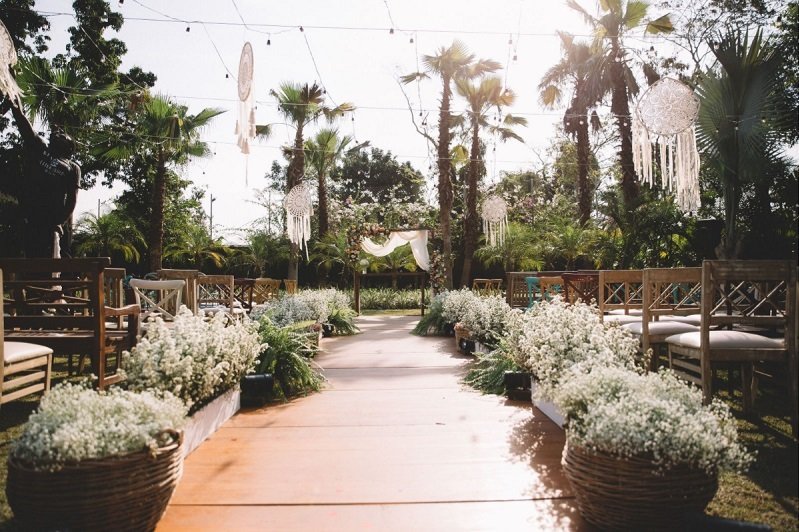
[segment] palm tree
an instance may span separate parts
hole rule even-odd
[[[211,153],[207,144],[199,140],[200,131],[225,110],[207,107],[195,115],[188,114],[186,106],[176,104],[168,96],[156,95],[145,100],[129,129],[120,131],[117,138],[108,140],[106,145],[99,147],[98,152],[103,157],[111,159],[128,159],[137,156],[145,156],[150,158],[155,169],[154,182],[152,192],[152,211],[148,238],[149,256],[149,268],[153,271],[161,270],[163,257],[164,222],[167,170],[170,166],[186,164],[191,157],[206,157]]]
[[[562,60],[548,69],[539,83],[540,101],[546,108],[553,108],[560,104],[563,97],[562,90],[565,86],[570,86],[572,93],[570,105],[564,116],[564,126],[566,133],[576,140],[578,165],[577,196],[580,224],[587,224],[591,213],[591,192],[588,180],[590,151],[589,130],[589,121],[596,131],[601,125],[595,110],[589,119],[589,110],[599,102],[607,91],[607,87],[603,86],[596,66],[601,60],[601,56],[594,54],[588,44],[574,42],[573,36],[559,31],[563,56]]]
[[[452,166],[450,149],[451,133],[451,122],[450,107],[452,96],[452,81],[463,77],[472,78],[498,70],[502,66],[495,61],[485,60],[474,62],[475,56],[471,54],[462,42],[455,40],[449,48],[440,47],[435,55],[424,55],[421,59],[427,71],[411,73],[400,78],[403,83],[410,83],[416,80],[428,78],[431,73],[441,78],[442,90],[439,112],[438,137],[436,144],[438,159],[438,178],[439,218],[446,278],[445,288],[453,287],[451,225],[452,211],[454,199],[451,177]]]
[[[542,254],[540,235],[529,225],[512,222],[508,226],[508,232],[502,245],[494,246],[486,245],[476,251],[475,256],[487,267],[494,265],[501,265],[505,271],[521,271],[540,270],[544,265],[543,261],[539,258]]]
[[[320,116],[324,116],[330,123],[345,112],[354,110],[354,106],[350,103],[343,103],[332,108],[324,105],[325,90],[315,83],[311,85],[288,82],[283,82],[277,90],[269,91],[277,100],[279,112],[295,127],[295,135],[293,145],[285,150],[289,159],[286,191],[288,192],[302,181],[305,169],[304,130],[308,124],[317,120]],[[293,280],[297,280],[299,249],[297,245],[292,242],[287,278]]]
[[[165,253],[165,258],[191,266],[202,271],[205,261],[211,261],[215,267],[220,268],[225,264],[227,256],[231,255],[232,251],[222,243],[220,239],[212,239],[204,224],[197,223],[189,227],[187,232],[179,242],[170,246]]]
[[[305,155],[310,166],[316,171],[318,183],[319,223],[319,234],[320,238],[327,234],[329,229],[328,197],[326,180],[329,173],[353,139],[347,135],[339,137],[338,130],[325,128],[319,131],[313,139],[306,141],[305,146]]]
[[[378,271],[387,271],[395,273],[401,270],[411,271],[412,272],[417,270],[417,265],[410,246],[405,245],[398,248],[389,254],[378,258],[374,263],[374,268]],[[398,278],[392,274],[392,289],[396,290],[398,286]]]
[[[471,138],[467,179],[464,225],[464,259],[460,281],[462,286],[470,286],[471,268],[478,241],[478,229],[477,198],[478,178],[483,168],[480,147],[480,128],[489,128],[503,140],[514,139],[523,142],[522,138],[510,128],[514,125],[526,125],[526,119],[507,114],[500,126],[490,126],[486,113],[492,108],[496,108],[499,113],[503,107],[512,105],[515,100],[515,94],[508,89],[502,90],[502,81],[498,76],[482,77],[478,83],[462,78],[456,80],[456,87],[459,94],[466,99],[469,107],[468,122]]]
[[[780,89],[779,73],[783,56],[770,41],[764,40],[762,31],[758,31],[750,40],[749,35],[730,30],[712,50],[721,68],[717,74],[711,72],[704,76],[697,89],[701,102],[698,120],[698,140],[704,156],[716,166],[724,188],[725,234],[721,247],[716,251],[720,258],[737,258],[739,237],[736,222],[743,184],[764,180],[764,169],[781,156],[780,131],[778,124],[795,118],[795,109],[791,110],[784,93]]]
[[[626,35],[645,24],[644,32],[652,34],[672,32],[673,28],[669,15],[664,15],[654,20],[646,21],[648,3],[641,0],[628,0],[600,1],[601,16],[597,18],[591,15],[574,0],[567,0],[567,5],[582,15],[595,32],[594,51],[603,50],[603,56],[597,65],[600,72],[598,76],[607,80],[601,83],[610,85],[611,99],[611,110],[616,120],[620,141],[619,160],[622,174],[621,183],[625,201],[630,203],[638,194],[638,186],[633,161],[631,116],[629,102],[631,97],[637,94],[639,89],[631,70],[625,61],[625,52],[623,40]]]
[[[141,257],[138,247],[146,246],[143,235],[138,231],[133,223],[117,211],[113,211],[98,216],[88,212],[78,220],[75,229],[76,251],[79,256],[105,256],[110,257],[116,253],[120,253],[126,262],[138,263]]]

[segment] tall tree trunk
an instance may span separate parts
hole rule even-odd
[[[590,148],[588,130],[588,118],[586,113],[580,114],[577,132],[577,147],[578,169],[577,189],[579,217],[580,226],[584,226],[589,221],[591,210],[591,197],[588,180]]]
[[[452,93],[450,85],[451,76],[442,76],[443,82],[443,88],[439,120],[438,159],[438,169],[439,223],[441,232],[443,259],[445,271],[445,289],[451,289],[453,285],[453,267],[451,225],[453,197],[452,183],[450,177],[451,162],[449,150],[450,144],[450,102]]]
[[[294,145],[292,152],[292,157],[287,170],[287,193],[301,182],[304,172],[304,151],[303,146],[304,142],[303,135],[303,128],[304,124],[298,122]],[[294,280],[298,280],[298,269],[300,249],[297,243],[291,243],[289,260],[288,264],[287,279]]]
[[[721,170],[726,174],[723,179],[725,192],[724,193],[725,215],[725,233],[717,251],[718,258],[731,260],[737,258],[738,252],[738,238],[736,220],[738,208],[738,197],[737,176],[735,172],[730,170]]]
[[[318,178],[319,223],[319,237],[320,239],[326,235],[329,231],[329,225],[328,202],[325,172],[321,171],[320,170]]]
[[[475,118],[472,129],[472,141],[471,145],[469,169],[466,190],[466,213],[464,219],[464,259],[460,282],[461,286],[470,286],[471,270],[475,251],[477,247],[478,233],[477,198],[478,176],[480,168],[479,135],[479,124],[476,118],[478,113],[474,113]]]
[[[164,218],[166,187],[166,165],[165,156],[162,152],[158,154],[158,161],[153,189],[152,210],[152,214],[149,235],[149,267],[151,272],[159,271],[162,267],[164,228]]]
[[[611,66],[611,82],[612,86],[611,97],[611,110],[615,117],[620,137],[620,144],[619,159],[622,175],[621,185],[624,199],[626,205],[631,205],[633,200],[638,196],[639,188],[634,168],[633,157],[631,120],[627,87],[624,78],[621,60],[622,55],[618,37],[614,37],[611,41],[611,47],[614,60]]]

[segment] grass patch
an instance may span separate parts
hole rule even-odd
[[[382,315],[395,316],[421,316],[420,309],[393,309],[389,310],[371,309],[362,309],[361,314],[363,316],[378,316]]]

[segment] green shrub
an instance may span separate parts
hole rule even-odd
[[[277,327],[266,317],[262,317],[259,323],[259,329],[260,341],[269,345],[259,355],[257,362],[257,368],[260,373],[271,373],[275,380],[275,387],[273,391],[275,398],[285,398],[320,390],[325,378],[314,368],[310,357],[316,352],[308,342],[302,333],[287,327]]]

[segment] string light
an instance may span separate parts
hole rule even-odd
[[[389,34],[393,35],[394,33],[394,28],[390,28],[389,33]]]
[[[272,39],[268,38],[266,44],[268,46],[272,45],[271,44],[271,40]]]
[[[304,32],[304,30],[303,26],[299,26],[299,30],[300,32]]]
[[[187,26],[185,30],[187,33],[190,32],[190,28],[191,30],[190,26]]]
[[[409,42],[411,44],[415,43],[414,42],[414,40],[413,36],[411,36]]]

